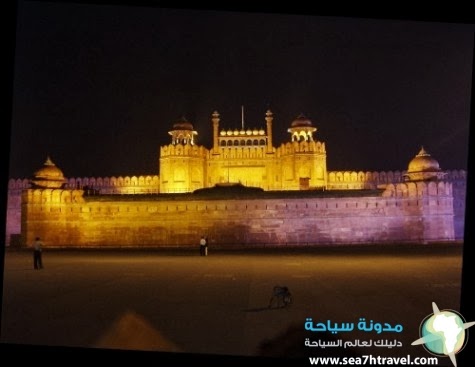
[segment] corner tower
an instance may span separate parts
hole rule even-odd
[[[195,138],[198,134],[194,129],[192,124],[183,117],[173,125],[173,129],[169,133],[172,139],[170,145],[160,147],[159,169],[160,177],[160,192],[167,193],[191,192],[204,186],[205,168],[205,163],[208,152],[206,148],[196,145]]]
[[[430,181],[439,180],[443,179],[446,175],[446,173],[442,171],[437,160],[432,157],[422,146],[421,149],[417,155],[409,162],[407,172],[403,176],[403,181]]]
[[[172,136],[172,144],[175,145],[179,144],[186,145],[194,145],[194,138],[198,133],[194,129],[191,123],[187,121],[184,116],[173,125],[173,129],[167,133]]]
[[[291,127],[287,130],[291,135],[291,141],[313,141],[313,134],[317,129],[312,124],[311,120],[301,113],[291,124]]]
[[[34,175],[30,181],[32,188],[46,188],[55,189],[62,188],[67,181],[64,176],[62,171],[53,163],[49,156],[48,156],[45,162],[41,168],[35,171]]]
[[[291,141],[284,144],[279,148],[280,152],[282,172],[282,190],[297,190],[326,189],[327,185],[327,177],[326,156],[325,143],[315,140],[313,135],[317,130],[310,119],[301,114],[293,120],[288,130],[291,135]]]

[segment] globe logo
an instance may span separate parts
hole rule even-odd
[[[431,341],[426,341],[424,346],[428,351],[441,356],[447,355],[450,353],[458,353],[464,345],[465,337],[465,332],[463,328],[464,321],[458,313],[444,310],[437,315],[434,314],[427,317],[421,326],[421,335]]]
[[[457,366],[455,356],[459,352],[463,349],[468,339],[468,333],[464,331],[475,324],[475,322],[466,323],[463,317],[458,312],[451,310],[444,310],[440,311],[434,301],[432,305],[434,313],[429,315],[421,322],[420,331],[421,338],[414,341],[411,345],[415,345],[424,344],[424,348],[429,352],[438,356],[449,356],[454,366]]]

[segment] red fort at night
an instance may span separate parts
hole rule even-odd
[[[55,157],[45,157],[46,161],[30,178],[9,178],[6,236],[6,246],[31,246],[35,237],[45,238],[48,247],[194,247],[201,235],[208,236],[211,244],[216,247],[305,246],[317,245],[458,242],[463,241],[466,186],[466,171],[440,167],[436,158],[430,155],[430,147],[421,147],[407,166],[379,172],[347,171],[333,171],[328,167],[325,142],[319,141],[316,124],[301,114],[288,124],[288,140],[276,147],[273,142],[273,112],[267,110],[258,129],[247,129],[243,124],[233,129],[220,128],[220,114],[215,110],[211,115],[212,147],[195,144],[196,132],[192,123],[184,118],[170,125],[170,143],[160,147],[156,174],[112,177],[65,177],[60,167],[54,164]],[[331,147],[331,154],[348,154]]]

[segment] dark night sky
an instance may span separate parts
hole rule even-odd
[[[211,114],[215,109],[220,112],[222,127],[240,127],[242,104],[245,108],[246,127],[265,127],[264,114],[268,107],[274,112],[274,146],[289,140],[287,129],[294,117],[301,113],[310,117],[318,129],[316,139],[326,142],[328,170],[404,170],[422,145],[439,161],[442,169],[467,169],[474,27],[471,23],[430,21],[378,19],[214,10],[168,9],[150,6],[139,6],[35,2],[18,3],[11,135],[10,178],[28,177],[41,166],[48,154],[67,177],[157,174],[159,146],[170,142],[168,132],[175,121],[183,115],[193,123],[198,133],[198,143],[211,147]]]

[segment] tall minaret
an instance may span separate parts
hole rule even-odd
[[[214,153],[219,153],[218,132],[219,134],[219,120],[220,122],[219,116],[220,116],[218,112],[216,111],[214,111],[212,115],[213,129],[213,147]]]
[[[273,148],[272,139],[272,128],[273,114],[269,108],[266,113],[266,117],[267,137],[267,153],[271,153]]]

